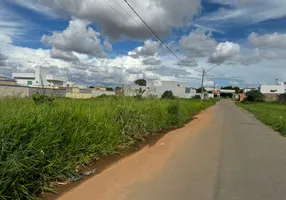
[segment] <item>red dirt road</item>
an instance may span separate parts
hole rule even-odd
[[[215,108],[211,108],[206,111],[204,111],[197,115],[195,120],[189,123],[182,128],[170,132],[164,136],[153,146],[146,146],[141,150],[121,160],[107,169],[84,182],[82,184],[60,196],[58,200],[77,200],[81,199],[88,200],[119,200],[128,199],[128,195],[130,194],[132,186],[133,186],[139,183],[149,181],[155,178],[162,170],[166,164],[167,161],[179,150],[185,145],[186,141],[193,140],[200,134],[201,130],[207,127],[210,122],[212,116]]]

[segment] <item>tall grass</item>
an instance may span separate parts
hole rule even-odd
[[[88,163],[94,158],[103,155],[109,155],[114,153],[119,149],[124,149],[146,137],[152,133],[172,127],[176,127],[180,126],[193,115],[213,104],[213,102],[206,102],[202,104],[197,100],[139,100],[127,98],[101,98],[89,100],[81,100],[57,99],[54,106],[47,104],[37,105],[29,99],[0,99],[0,199],[35,199],[36,195],[42,192],[50,192],[49,183],[55,180],[64,180],[76,174],[76,167]]]
[[[260,120],[267,125],[271,127],[276,131],[280,132],[282,136],[286,136],[286,106],[282,104],[274,103],[239,103],[238,105],[242,107],[252,113]]]

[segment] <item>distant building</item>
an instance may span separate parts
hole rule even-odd
[[[279,95],[286,93],[286,85],[284,83],[282,84],[277,83],[277,85],[261,85],[260,87],[260,91],[263,95],[264,93],[264,100],[267,101],[277,101],[278,97],[279,97]]]
[[[181,98],[190,98],[196,95],[196,90],[195,88],[187,87],[189,86],[185,83],[178,82],[174,81],[162,81],[161,84],[155,84],[155,82],[149,81],[147,81],[147,85],[145,86],[140,86],[136,85],[130,86],[126,86],[124,89],[124,95],[127,96],[136,96],[139,90],[144,90],[143,96],[154,96],[158,98],[160,98],[165,91],[172,91],[174,95],[175,96]]]
[[[260,88],[260,92],[264,94],[282,94],[286,93],[286,85],[261,85]]]
[[[18,84],[24,86],[37,87],[41,86],[48,87],[59,87],[66,86],[67,84],[67,77],[60,76],[54,75],[48,73],[48,69],[41,67],[36,67],[35,69],[35,73],[13,73],[12,76]]]
[[[246,93],[253,90],[258,90],[255,88],[244,88],[243,91],[243,93]]]

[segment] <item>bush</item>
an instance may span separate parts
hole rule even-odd
[[[247,91],[245,101],[254,102],[263,102],[264,100],[264,96],[260,91],[256,90],[253,90],[248,92]]]
[[[279,95],[278,99],[279,103],[281,103],[286,104],[286,94],[282,94],[280,95]]]
[[[196,95],[191,98],[193,99],[201,99],[201,95]]]
[[[33,101],[37,104],[39,104],[37,105],[45,103],[52,104],[53,104],[55,99],[54,97],[50,97],[46,95],[42,94],[41,94],[37,92],[38,93],[33,94],[32,97]]]
[[[176,97],[174,96],[172,91],[165,91],[162,95],[162,97],[160,98],[165,99],[173,99]]]

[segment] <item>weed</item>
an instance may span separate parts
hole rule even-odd
[[[34,102],[29,99],[0,99],[0,181],[1,185],[0,190],[0,199],[35,199],[38,194],[44,192],[51,192],[49,183],[56,180],[67,180],[76,174],[76,168],[80,166],[88,163],[96,157],[113,154],[119,149],[126,148],[152,133],[181,125],[193,115],[209,106],[214,104],[214,102],[205,102],[202,104],[197,100],[191,100],[143,99],[139,101],[133,98],[123,98],[119,97],[115,98],[99,98],[88,100],[56,99],[54,107],[44,103],[42,97],[35,96],[34,101],[43,105],[37,106]]]

